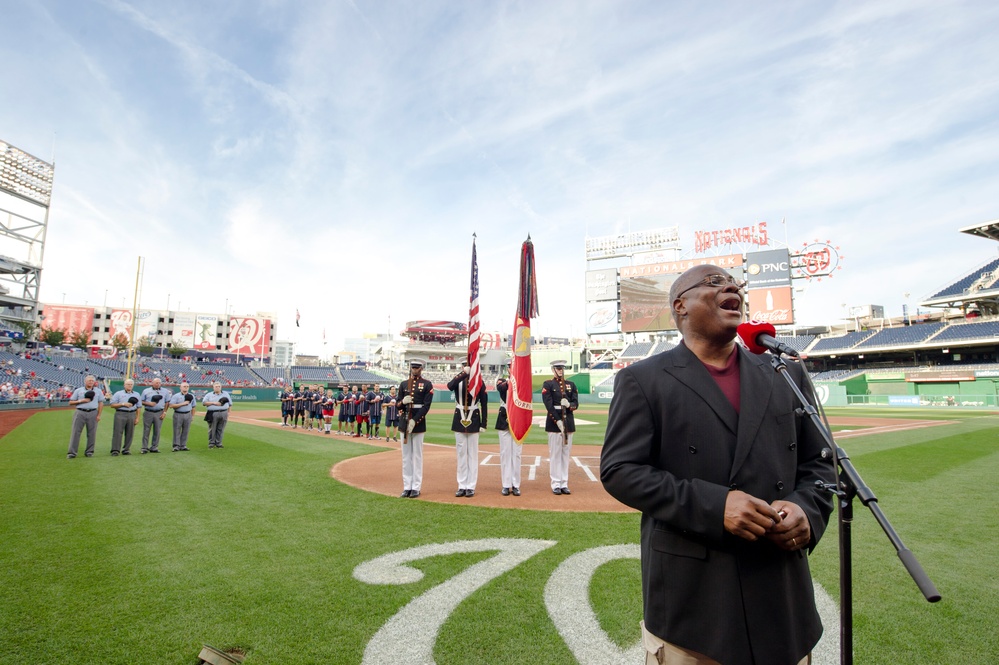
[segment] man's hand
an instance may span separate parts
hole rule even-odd
[[[804,511],[796,504],[783,500],[774,501],[771,507],[784,517],[768,530],[766,537],[777,546],[787,551],[793,551],[807,547],[810,541],[810,525]]]
[[[403,397],[402,402],[403,405],[408,405],[412,403],[413,399],[411,395],[407,395]]]
[[[776,509],[765,502],[742,491],[735,490],[729,492],[726,499],[724,517],[724,529],[734,535],[749,541],[755,541],[764,535],[782,519]]]
[[[416,423],[414,419],[409,419],[407,425],[407,433],[412,433],[415,427]]]
[[[560,402],[561,406],[568,408],[570,407],[570,403],[567,398],[563,397]]]
[[[564,423],[560,420],[559,420],[555,422],[560,432],[564,433],[565,431],[565,427]]]

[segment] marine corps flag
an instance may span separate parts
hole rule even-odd
[[[511,345],[513,350],[507,399],[507,408],[510,432],[515,441],[519,443],[526,437],[532,424],[533,412],[530,320],[539,314],[533,244],[529,236],[522,246],[520,268],[520,284],[515,324]]]

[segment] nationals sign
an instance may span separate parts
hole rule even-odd
[[[804,243],[801,252],[790,257],[793,277],[810,279],[815,278],[819,281],[824,277],[832,278],[835,272],[842,269],[841,263],[844,257],[839,252],[840,247],[832,245],[830,240],[823,242],[816,240],[811,243]]]
[[[256,356],[264,356],[269,354],[270,321],[265,319],[253,317],[229,317],[228,352]]]

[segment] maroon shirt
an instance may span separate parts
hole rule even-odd
[[[738,349],[737,344],[723,368],[717,368],[711,365],[704,363],[704,365],[737,412],[738,414],[740,410],[740,373],[738,360],[739,356]]]

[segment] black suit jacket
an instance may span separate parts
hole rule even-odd
[[[683,344],[618,372],[601,459],[601,479],[609,494],[642,512],[641,535],[644,618],[647,630],[667,641],[704,654],[726,665],[795,664],[816,645],[822,630],[815,604],[805,552],[784,552],[765,539],[750,543],[723,530],[725,500],[730,489],[738,489],[769,503],[782,498],[802,507],[810,523],[813,549],[825,529],[832,506],[831,497],[814,486],[815,481],[835,482],[833,465],[820,457],[823,442],[809,421],[796,413],[797,399],[765,358],[739,348],[740,412],[736,412],[706,368]],[[800,365],[789,364],[789,372],[806,396],[814,400]]]

